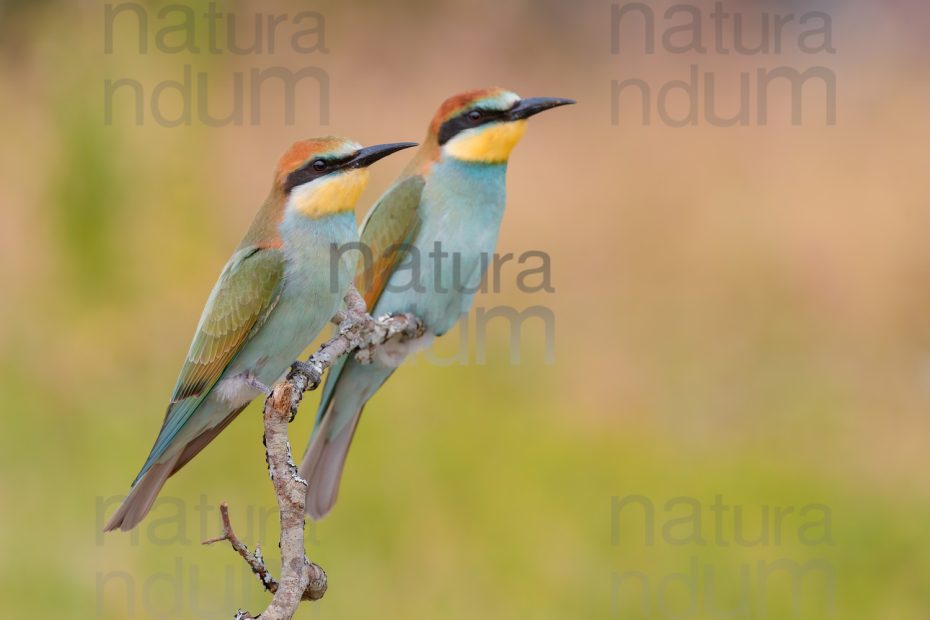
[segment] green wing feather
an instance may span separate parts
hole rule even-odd
[[[418,210],[425,181],[421,175],[413,175],[397,183],[387,191],[371,209],[362,225],[361,243],[371,251],[371,260],[365,260],[360,266],[355,285],[365,300],[369,313],[373,311],[386,285],[397,266],[406,256],[420,229],[422,220]],[[313,433],[319,428],[319,422],[324,415],[347,358],[342,358],[330,368],[323,390]]]
[[[372,261],[366,261],[356,279],[356,287],[365,299],[369,312],[373,309],[397,265],[404,259],[420,228],[422,221],[419,211],[420,199],[425,182],[422,176],[410,176],[387,191],[371,210],[362,226],[361,243],[370,250]]]
[[[238,250],[227,264],[213,289],[204,309],[192,343],[174,389],[161,431],[151,452],[137,479],[163,454],[246,342],[262,324],[279,299],[284,271],[284,257],[280,250],[252,246]]]

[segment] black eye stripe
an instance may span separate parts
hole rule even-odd
[[[459,133],[464,130],[507,118],[508,110],[495,110],[476,108],[465,111],[448,120],[441,125],[438,137],[439,144],[442,145]],[[470,113],[477,110],[481,113],[480,118],[475,119],[470,118]]]
[[[284,184],[284,189],[287,193],[297,186],[302,185],[322,176],[322,174],[311,169],[301,168],[290,173],[286,178]]]
[[[286,178],[284,184],[284,189],[287,193],[295,187],[309,182],[332,173],[342,168],[353,159],[354,154],[335,158],[317,157],[312,158],[300,168],[290,173]],[[318,161],[322,161],[327,165],[318,171],[314,166]]]

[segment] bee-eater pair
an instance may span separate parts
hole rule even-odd
[[[353,277],[372,315],[412,312],[428,327],[425,336],[415,341],[386,343],[369,365],[344,356],[328,373],[311,441],[299,471],[308,482],[306,513],[315,518],[323,517],[334,505],[348,448],[365,404],[408,354],[447,332],[468,308],[496,244],[505,202],[505,172],[510,153],[525,131],[526,118],[544,110],[574,102],[561,98],[523,98],[498,88],[467,92],[444,101],[430,124],[427,137],[410,164],[369,212],[362,227],[361,242],[373,258],[357,266],[358,253],[331,251],[359,240],[353,210],[368,181],[367,165],[414,143],[397,143],[366,147],[344,138],[311,139],[295,143],[280,160],[269,195],[239,247],[224,268],[209,297],[173,393],[160,433],[130,492],[104,529],[131,529],[146,515],[165,481],[211,442],[252,400],[283,375],[339,309]],[[412,284],[410,270],[398,269],[412,252],[427,252],[438,246],[456,260],[421,265]]]

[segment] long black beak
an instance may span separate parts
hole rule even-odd
[[[576,102],[570,99],[545,97],[534,97],[520,100],[508,113],[512,120],[524,119],[549,109],[561,106],[575,104]]]
[[[348,163],[347,167],[352,168],[361,168],[366,167],[387,156],[397,151],[416,146],[418,143],[406,142],[368,146],[359,150],[353,158]]]

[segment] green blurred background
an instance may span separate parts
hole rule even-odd
[[[553,293],[517,291],[518,264],[503,267],[500,293],[479,295],[476,306],[550,307],[556,319],[554,360],[547,360],[542,322],[526,322],[518,364],[511,361],[508,325],[491,323],[481,363],[473,331],[465,340],[464,363],[445,366],[420,357],[388,383],[368,408],[351,452],[340,500],[329,518],[308,528],[311,557],[327,569],[331,586],[323,602],[301,608],[301,618],[930,618],[930,285],[930,220],[927,9],[922,2],[727,2],[754,37],[764,13],[828,12],[835,54],[800,54],[797,22],[786,27],[781,55],[645,53],[633,25],[625,25],[622,54],[612,54],[609,1],[482,2],[295,2],[221,3],[247,44],[257,17],[318,11],[326,20],[318,51],[300,54],[289,37],[312,23],[281,22],[276,51],[245,54],[206,52],[204,4],[193,4],[200,52],[166,53],[155,48],[157,32],[180,22],[176,8],[160,20],[158,4],[137,4],[147,18],[148,51],[141,54],[135,17],[116,17],[107,54],[104,5],[91,2],[1,2],[0,9],[0,388],[4,427],[0,437],[0,592],[5,613],[27,617],[227,618],[240,606],[257,613],[269,599],[229,549],[197,544],[218,532],[217,503],[226,500],[244,541],[262,544],[277,572],[275,504],[264,466],[257,404],[166,486],[163,499],[135,536],[98,533],[148,451],[207,292],[267,191],[276,157],[296,138],[336,132],[370,143],[421,138],[436,106],[450,93],[496,84],[524,94],[575,97],[580,105],[536,118],[511,161],[500,252],[544,251],[550,255]],[[687,77],[690,63],[718,74],[720,110],[735,109],[740,72],[765,67],[829,67],[837,79],[837,124],[827,127],[813,86],[802,126],[792,126],[788,91],[772,99],[769,123],[724,129],[705,122],[681,130],[632,118],[611,124],[611,81],[639,77],[654,86]],[[157,123],[146,100],[142,125],[135,124],[132,97],[117,94],[109,123],[104,110],[104,81],[133,78],[150,94],[161,81],[182,79],[185,64],[210,79],[192,104],[208,100],[215,117],[226,112],[235,74],[273,67],[319,67],[329,78],[329,118],[320,123],[320,92],[311,80],[298,91],[295,123],[285,122],[279,92],[269,88],[260,122],[211,128],[198,119],[175,128]],[[405,164],[398,156],[376,166],[359,210],[363,212]],[[318,396],[310,394],[291,430],[295,447],[303,449]],[[788,570],[764,580],[765,572],[784,565],[813,568],[796,583]],[[729,507],[718,526],[713,506],[718,498]],[[695,1],[706,26],[713,4]],[[177,114],[178,101],[165,94],[166,115]],[[438,348],[443,356],[456,352],[454,336]],[[774,510],[794,511],[776,525]]]

